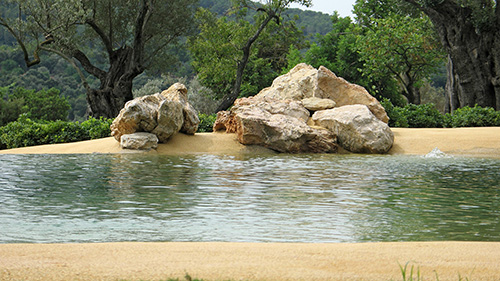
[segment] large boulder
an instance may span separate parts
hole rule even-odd
[[[182,111],[184,119],[183,123],[181,127],[180,132],[187,134],[193,135],[198,130],[198,126],[200,122],[197,111],[192,106],[188,101],[188,91],[184,84],[176,83],[170,87],[166,90],[161,93],[167,99],[178,103],[182,105]]]
[[[394,140],[394,136],[388,125],[376,118],[366,105],[349,105],[332,109],[315,112],[312,118],[316,125],[326,128],[337,136],[339,145],[346,150],[357,153],[385,153],[389,151],[393,144]]]
[[[323,99],[329,99],[335,102],[338,107],[346,105],[361,104],[366,105],[375,116],[380,120],[387,123],[389,119],[384,109],[376,99],[367,92],[365,88],[348,82],[344,79],[336,76],[333,72],[322,66],[318,69],[306,64],[302,63],[294,67],[290,72],[275,79],[270,87],[264,89],[256,96],[263,98],[302,100],[313,97]]]
[[[214,130],[225,130],[229,133],[236,133],[240,143],[248,145],[260,145],[281,152],[297,153],[302,152],[313,152],[317,153],[326,152],[336,152],[337,148],[335,135],[326,130],[313,128],[306,124],[309,117],[309,111],[304,108],[300,102],[289,100],[277,100],[266,98],[257,98],[243,98],[236,101],[230,112],[222,112],[218,114],[218,117],[214,125]]]
[[[171,136],[179,131],[188,134],[194,134],[198,127],[199,119],[195,109],[190,105],[187,99],[187,90],[185,86],[179,83],[177,83],[161,93],[140,97],[126,103],[124,107],[120,112],[111,125],[111,134],[117,141],[121,141],[121,137],[126,134],[131,134],[137,132],[147,132],[155,134],[158,138],[160,142],[166,142]]]

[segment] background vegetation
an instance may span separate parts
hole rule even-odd
[[[285,9],[278,19],[272,20],[252,46],[248,64],[243,74],[239,96],[251,96],[270,85],[273,79],[302,61],[316,67],[323,65],[347,80],[363,86],[382,103],[391,118],[390,127],[437,127],[500,126],[500,114],[491,107],[467,106],[445,114],[446,52],[442,47],[428,17],[414,5],[398,0],[357,0],[354,7],[355,19],[296,9]],[[28,68],[14,38],[4,28],[0,28],[0,148],[88,139],[109,134],[104,128],[111,119],[88,119],[86,90],[78,73],[66,60],[56,54],[44,53],[41,64]],[[263,18],[257,11],[234,4],[243,1],[221,0],[200,0],[198,6],[206,10],[198,12],[194,34],[180,38],[180,44],[167,49],[168,56],[175,59],[142,73],[133,80],[133,97],[160,92],[176,82],[182,82],[189,88],[189,100],[200,113],[200,131],[211,131],[217,106],[234,84],[238,53],[248,33]],[[103,54],[89,45],[87,49],[89,59],[97,65],[104,60]],[[15,15],[17,10],[6,1],[0,1],[1,16]],[[82,72],[91,87],[97,88],[101,82],[87,72]],[[205,41],[210,34],[212,41],[210,53]]]

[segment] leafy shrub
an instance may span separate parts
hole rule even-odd
[[[454,127],[475,127],[496,126],[500,126],[500,111],[496,111],[492,108],[484,108],[477,105],[474,107],[465,107],[457,109],[451,114],[448,113],[444,115],[437,110],[432,103],[419,105],[409,104],[402,108],[393,105],[390,100],[385,99],[380,103],[385,109],[390,119],[389,126],[394,127],[429,128]]]
[[[2,95],[1,97],[0,95],[0,126],[3,126],[13,121],[17,120],[17,119],[22,112],[22,109],[24,104],[24,100],[20,99],[16,99],[14,100],[4,99]],[[0,94],[1,95],[1,91]]]
[[[406,118],[408,123],[408,126],[414,128],[438,128],[443,127],[444,120],[444,116],[435,108],[434,104],[424,104],[418,105],[412,104],[408,104],[403,108],[402,113]]]
[[[29,118],[26,114],[22,114],[17,121],[12,122],[0,128],[0,149],[22,147],[46,144],[65,143],[106,137],[110,135],[110,131],[109,127],[113,119],[98,119],[92,118],[81,123],[77,122],[57,121],[35,121]]]
[[[102,138],[110,136],[111,131],[110,130],[111,123],[113,122],[113,119],[108,119],[101,117],[99,118],[101,119],[96,119],[92,117],[89,118],[89,119],[81,123],[81,127],[88,133],[90,139],[95,139]]]
[[[216,114],[213,114],[209,115],[201,113],[202,114],[199,114],[200,123],[198,128],[198,132],[212,132],[213,130],[213,126],[215,122],[216,118]]]
[[[500,126],[500,112],[496,111],[492,108],[487,107],[485,108],[475,105],[475,107],[465,107],[457,109],[451,114],[446,114],[446,127],[475,127],[496,126]]]
[[[51,121],[60,120],[67,120],[68,114],[70,107],[68,100],[60,95],[60,91],[58,89],[52,88],[48,90],[41,90],[37,92],[34,90],[27,90],[23,88],[17,88],[12,95],[9,95],[9,99],[14,100],[24,100],[24,105],[22,108],[22,113],[25,113],[29,118],[37,120],[47,120]]]
[[[380,102],[383,107],[384,107],[387,114],[389,118],[389,126],[392,127],[401,127],[405,128],[409,127],[407,118],[406,117],[403,113],[403,108],[395,106],[394,106],[390,100],[385,98]]]

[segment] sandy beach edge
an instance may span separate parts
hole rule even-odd
[[[0,244],[0,280],[165,280],[169,278],[183,278],[186,273],[193,277],[208,280],[402,280],[399,265],[414,266],[426,280],[459,280],[459,276],[471,280],[500,280],[500,242],[418,242],[305,244],[299,243],[267,243],[187,242],[149,243],[136,242],[128,243],[52,244]],[[484,128],[434,129],[394,129],[395,143],[389,154],[404,154],[425,155],[436,147],[447,154],[500,158],[500,127]],[[208,133],[189,136],[178,134],[166,144],[161,144],[156,153],[163,154],[208,153],[267,153],[265,149],[257,147],[245,147],[237,142],[234,135],[221,133]],[[36,154],[41,153],[53,154],[64,153],[126,153],[112,137],[98,140],[66,144],[48,145],[0,151],[0,153]]]
[[[131,243],[57,244],[0,244],[0,280],[165,280],[172,278],[184,279],[185,274],[205,280],[402,280],[400,267],[408,263],[408,275],[413,265],[413,280],[500,280],[500,243],[492,242],[458,242],[354,243],[307,244],[301,243],[234,243],[212,242],[184,242],[150,243],[136,242]],[[417,279],[417,270],[422,278]]]
[[[447,154],[481,157],[491,157],[500,158],[500,127],[483,127],[479,128],[452,128],[436,129],[392,128],[395,138],[394,144],[389,154],[425,155],[436,148]],[[198,133],[194,135],[185,135],[180,133],[173,136],[168,143],[160,144],[158,148],[154,153],[170,155],[201,153],[235,154],[242,153],[273,153],[269,150],[258,146],[246,146],[239,143],[234,134],[218,133]],[[99,153],[126,153],[131,151],[123,150],[113,137],[80,142],[37,146],[3,150],[0,150],[0,154],[60,154]]]

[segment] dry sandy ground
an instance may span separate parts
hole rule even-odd
[[[500,243],[448,242],[372,243],[342,244],[236,243],[189,243],[122,243],[100,244],[24,244],[20,245],[12,244],[0,245],[0,280],[165,280],[172,277],[183,279],[186,273],[195,278],[202,278],[206,280],[392,280],[402,280],[399,266],[410,262],[408,269],[414,265],[413,280],[417,280],[417,267],[424,280],[436,280],[436,272],[440,280],[449,280],[458,281],[460,276],[469,280],[500,280]]]
[[[182,278],[187,273],[193,277],[208,280],[402,280],[399,266],[409,262],[424,278],[419,280],[500,280],[500,242],[412,242],[404,243],[309,244],[267,243],[147,243],[73,244],[0,244],[0,280],[164,280],[170,278]],[[394,129],[395,143],[389,154],[408,154],[425,155],[436,147],[447,154],[500,158],[500,128],[465,128],[461,129]],[[190,136],[178,134],[166,144],[162,144],[155,153],[168,154],[197,153],[246,153],[265,152],[265,149],[241,146],[232,135],[218,133]],[[68,144],[50,145],[1,151],[1,153],[123,153],[118,144],[112,137],[98,140]]]
[[[395,136],[395,142],[389,154],[406,154],[425,155],[437,147],[442,151],[449,154],[485,157],[500,157],[500,127],[482,127],[484,128],[428,129],[418,129],[392,128]],[[165,154],[208,153],[224,153],[228,154],[266,152],[266,149],[259,147],[248,147],[241,144],[237,141],[234,134],[216,133],[200,133],[193,136],[181,134],[176,134],[165,144],[160,144],[156,153]],[[0,154],[7,153],[34,154],[43,153],[117,153],[128,152],[121,149],[118,142],[113,137],[102,139],[64,144],[38,146],[6,150],[0,150]]]

